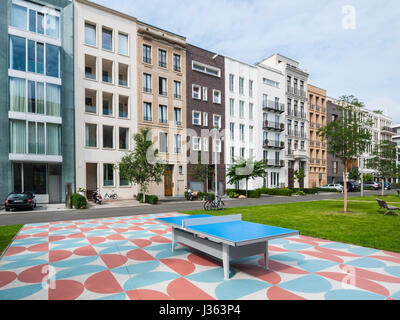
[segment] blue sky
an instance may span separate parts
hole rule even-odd
[[[186,37],[188,42],[201,47],[252,64],[277,52],[299,61],[301,69],[306,69],[310,76],[310,83],[327,90],[330,97],[337,98],[344,94],[353,94],[371,110],[380,109],[393,118],[394,123],[400,123],[400,1],[396,0],[305,0],[301,1],[289,0],[91,0],[100,4],[136,17],[140,20]],[[351,5],[350,11],[342,11]]]

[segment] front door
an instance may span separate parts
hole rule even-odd
[[[172,174],[173,168],[172,166],[168,166],[165,172],[164,179],[164,184],[165,196],[172,196],[173,194],[173,190]]]

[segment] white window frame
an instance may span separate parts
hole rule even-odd
[[[221,91],[219,90],[213,89],[213,103],[217,104],[221,104]],[[215,94],[217,93],[219,94],[218,97],[218,101],[215,100],[215,96],[216,98]]]
[[[203,87],[202,90],[203,90],[202,95],[203,93],[203,101],[207,101],[208,99],[208,89],[207,87]]]
[[[197,100],[201,100],[202,93],[201,90],[201,86],[194,84],[192,84],[192,98]],[[198,97],[195,97],[195,88],[198,89]]]
[[[201,112],[199,111],[193,110],[192,113],[192,124],[195,125],[201,125],[202,121],[201,116]],[[199,114],[198,120],[199,118],[199,123],[195,123],[195,121],[193,120],[195,120],[194,116],[195,114]]]
[[[192,147],[193,151],[201,151],[201,138],[199,137],[194,136],[193,138]],[[197,145],[197,149],[196,147]]]
[[[215,152],[220,153],[222,149],[221,146],[222,146],[221,139],[213,139],[213,152]]]
[[[208,126],[208,114],[207,112],[203,112],[203,126]]]
[[[209,150],[208,146],[209,138],[207,137],[203,137],[203,142],[202,140],[203,146],[203,151],[208,152]]]
[[[215,127],[215,120],[218,119],[218,127],[220,130],[221,126],[221,117],[222,119],[221,115],[213,114],[213,127]]]

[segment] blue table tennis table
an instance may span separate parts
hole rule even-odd
[[[250,256],[264,253],[265,266],[268,271],[268,241],[274,239],[299,235],[299,231],[277,227],[243,221],[241,214],[221,216],[213,216],[205,214],[189,216],[187,215],[154,219],[160,222],[168,225],[172,227],[172,251],[174,251],[176,243],[178,242],[198,250],[218,259],[222,259],[225,279],[229,279],[229,270],[231,261]]]

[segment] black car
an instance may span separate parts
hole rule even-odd
[[[347,191],[350,192],[354,192],[358,190],[358,184],[352,181],[347,181]],[[341,185],[344,186],[344,183],[342,182],[337,182]]]
[[[28,209],[33,210],[36,206],[36,200],[34,195],[30,192],[26,192],[22,193],[10,193],[7,197],[5,201],[5,209],[6,211],[10,211],[12,209]]]

